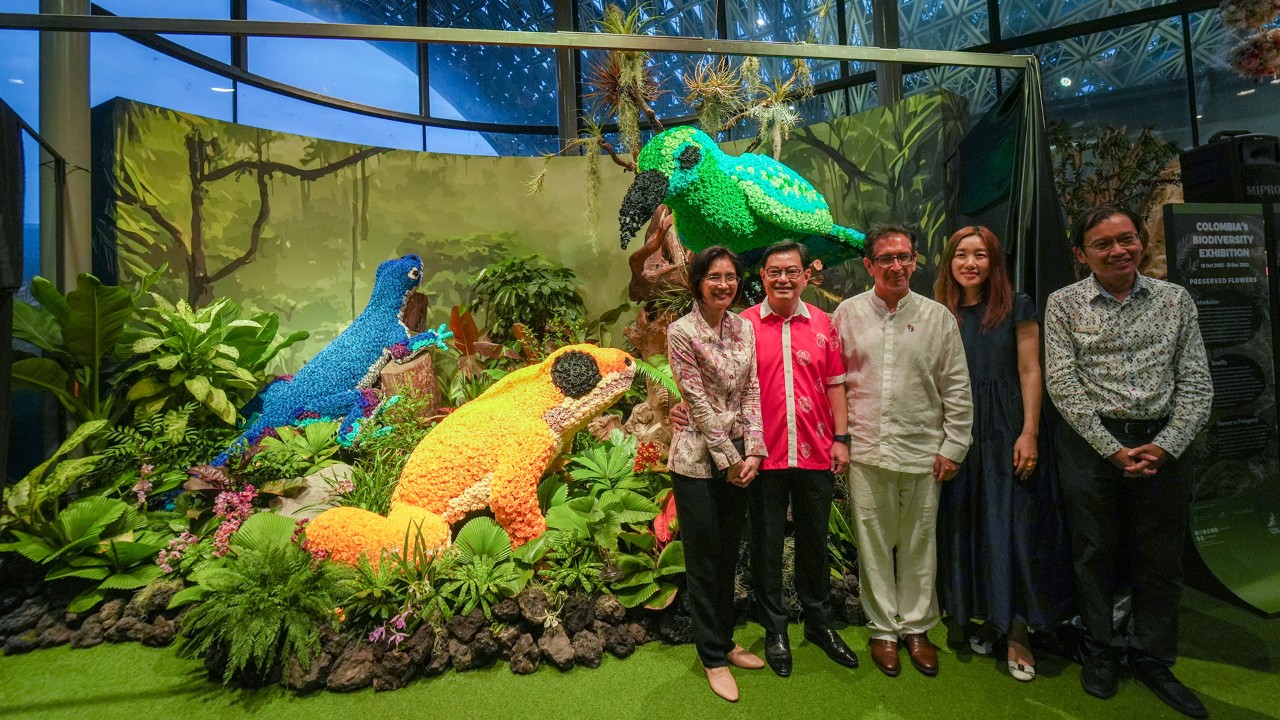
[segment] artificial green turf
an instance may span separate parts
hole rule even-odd
[[[881,720],[924,718],[1121,718],[1128,720],[1181,717],[1160,703],[1146,688],[1127,678],[1115,698],[1104,702],[1085,695],[1078,684],[1078,667],[1050,654],[1038,657],[1038,679],[1026,685],[1012,680],[994,661],[947,649],[942,626],[930,634],[941,648],[941,673],[936,679],[924,678],[905,661],[901,677],[888,679],[871,666],[863,628],[847,628],[841,632],[858,651],[864,667],[850,672],[830,662],[792,627],[796,674],[784,681],[765,671],[735,671],[743,698],[735,706],[718,699],[707,688],[691,646],[644,645],[628,660],[607,659],[597,671],[579,668],[565,674],[545,667],[533,676],[514,676],[503,664],[487,670],[420,679],[398,692],[316,693],[302,698],[276,688],[259,691],[230,690],[206,680],[198,662],[176,659],[172,649],[149,649],[136,644],[106,645],[86,650],[54,649],[0,659],[0,718],[93,718],[130,720],[224,718],[248,715],[282,719],[363,718],[367,720],[505,718],[536,720],[540,718],[700,718],[862,718]],[[1176,674],[1199,692],[1214,720],[1280,718],[1280,620],[1266,620],[1190,590],[1182,603],[1182,654]],[[763,634],[755,624],[739,627],[738,642],[760,652]]]

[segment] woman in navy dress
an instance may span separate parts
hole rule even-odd
[[[939,592],[942,608],[961,629],[972,619],[986,621],[969,643],[976,653],[989,654],[1002,637],[1007,641],[1007,668],[1020,681],[1032,681],[1036,671],[1027,627],[1045,629],[1068,617],[1072,604],[1072,568],[1063,510],[1051,464],[1041,459],[1041,451],[1050,447],[1041,419],[1042,383],[1039,344],[1039,326],[1033,301],[1025,294],[1013,292],[1004,251],[995,235],[985,227],[969,226],[954,233],[946,243],[935,288],[937,300],[948,307],[959,321],[970,373],[974,407],[973,443],[956,477],[942,486],[938,518]]]

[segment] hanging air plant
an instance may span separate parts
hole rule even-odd
[[[771,87],[766,87],[764,96],[748,110],[748,116],[758,124],[758,133],[755,147],[769,142],[772,156],[776,161],[780,156],[782,142],[789,138],[790,132],[800,123],[800,118],[793,105],[793,78]]]
[[[727,119],[737,113],[744,104],[742,81],[740,74],[725,57],[716,61],[704,60],[683,76],[686,89],[686,103],[695,108],[701,128],[713,137],[723,131]]]
[[[599,200],[601,180],[599,143],[603,141],[602,131],[599,125],[587,120],[587,136],[589,140],[588,150],[586,154],[587,165],[586,170],[587,189],[586,206],[584,210],[584,218],[587,227],[588,239],[593,255],[599,255],[599,223],[600,217]]]
[[[603,59],[592,64],[585,81],[595,89],[586,95],[605,116],[617,116],[618,127],[627,150],[634,156],[640,151],[639,120],[642,113],[659,132],[662,128],[651,105],[662,93],[652,73],[647,52],[627,50],[610,50]],[[601,33],[639,35],[645,30],[641,14],[642,5],[625,12],[615,4],[606,5],[603,19],[597,24]]]

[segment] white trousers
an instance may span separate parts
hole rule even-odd
[[[937,570],[936,533],[939,488],[931,473],[904,473],[855,462],[850,462],[850,499],[858,544],[860,591],[862,605],[868,617],[873,639],[897,640],[899,636],[926,632],[938,623],[940,616],[935,590]]]

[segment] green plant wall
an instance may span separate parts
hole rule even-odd
[[[168,269],[155,288],[164,296],[202,305],[219,296],[230,296],[251,310],[279,313],[283,329],[310,329],[312,338],[282,359],[289,370],[333,338],[364,308],[376,266],[387,258],[415,252],[425,259],[424,291],[431,297],[430,324],[446,322],[450,306],[469,300],[469,280],[487,264],[512,255],[538,254],[575,270],[589,314],[596,315],[625,301],[630,269],[617,242],[617,209],[633,177],[608,161],[601,165],[599,248],[591,247],[584,219],[587,164],[582,157],[551,158],[542,191],[530,196],[526,182],[544,166],[541,158],[467,156],[380,149],[262,130],[117,99],[95,110],[96,136],[111,138],[106,210],[98,219],[100,240],[115,247],[121,282],[129,284],[166,262]],[[946,235],[954,185],[944,166],[964,131],[967,114],[962,98],[942,91],[912,96],[901,103],[797,130],[783,147],[781,159],[811,181],[828,198],[837,222],[864,230],[876,222],[903,221],[923,226],[925,264],[916,283],[923,292],[933,277],[929,269]],[[867,277],[856,260],[832,271],[826,302],[865,289]],[[746,143],[732,143],[725,149],[738,153]]]

